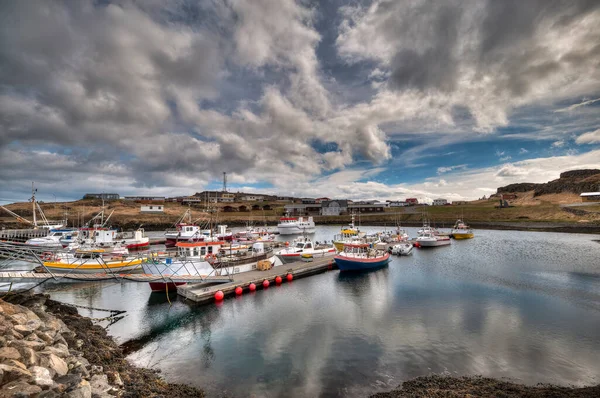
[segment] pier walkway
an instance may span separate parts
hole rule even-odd
[[[249,291],[249,285],[254,283],[258,289],[262,288],[262,284],[264,280],[268,280],[271,285],[275,284],[275,277],[280,276],[285,280],[286,274],[292,274],[294,279],[323,272],[336,267],[333,257],[328,257],[324,258],[314,259],[308,262],[301,261],[274,267],[269,270],[264,271],[256,270],[230,275],[233,279],[232,281],[218,285],[208,286],[205,284],[191,284],[184,286],[178,286],[177,293],[181,296],[198,303],[210,302],[215,300],[214,296],[217,291],[222,291],[225,296],[235,294],[235,289],[239,286],[245,291]]]

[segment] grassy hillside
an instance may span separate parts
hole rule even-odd
[[[494,199],[474,201],[458,206],[422,206],[403,208],[388,208],[385,213],[367,214],[360,215],[361,224],[382,223],[392,225],[399,221],[403,223],[420,223],[425,216],[435,224],[449,226],[458,218],[462,218],[471,223],[518,222],[587,223],[600,223],[600,206],[578,207],[575,213],[567,211],[560,205],[580,202],[578,194],[566,193],[534,196],[534,191],[518,193],[518,198],[510,203],[515,207],[505,208],[496,208],[499,201]],[[110,225],[131,228],[143,225],[148,229],[163,229],[174,223],[188,207],[177,203],[165,203],[165,214],[140,214],[140,203],[119,200],[106,202],[106,215],[115,209]],[[101,202],[97,200],[81,200],[76,202],[40,204],[49,219],[57,220],[63,217],[65,209],[68,213],[69,225],[81,225],[82,221],[88,221],[101,210]],[[250,221],[256,224],[268,223],[273,225],[284,212],[283,204],[274,202],[269,203],[261,202],[261,206],[268,204],[274,209],[266,211],[223,212],[224,204],[220,204],[218,215],[220,222],[232,225],[243,225]],[[329,216],[315,216],[315,222],[325,224],[341,224],[350,222],[350,215],[337,217]],[[28,219],[31,219],[31,203],[16,203],[6,207]],[[0,215],[0,226],[12,228],[25,226],[16,223],[14,219],[3,211]],[[193,218],[206,217],[202,207],[191,207]],[[244,205],[251,207],[253,203],[239,203],[232,206]]]

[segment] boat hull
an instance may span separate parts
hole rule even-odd
[[[307,234],[312,234],[316,232],[316,230],[315,226],[302,227],[296,226],[281,225],[277,227],[280,235],[298,235],[306,233]]]
[[[169,247],[173,247],[179,242],[186,242],[188,243],[205,241],[203,235],[202,237],[188,238],[183,237],[175,238],[166,237],[165,246]]]
[[[81,273],[85,274],[120,273],[129,272],[135,270],[141,269],[142,259],[136,259],[129,261],[107,261],[102,263],[95,261],[84,261],[64,262],[56,261],[44,262],[44,266],[50,271],[56,273]]]
[[[374,269],[379,268],[386,266],[389,262],[390,255],[387,252],[384,256],[373,258],[362,258],[348,257],[340,255],[334,257],[336,264],[341,271],[358,271]]]
[[[127,242],[126,240],[125,244],[126,248],[130,250],[139,250],[150,247],[149,238],[146,237],[140,241],[135,241]]]
[[[303,252],[293,253],[277,254],[277,256],[281,261],[282,263],[287,264],[295,262],[302,261],[302,255],[310,255],[311,259],[329,257],[335,256],[336,250],[332,248],[327,250],[319,250],[312,252]]]
[[[436,247],[448,245],[452,244],[450,238],[444,238],[446,239],[430,240],[418,240],[415,242],[419,243],[420,247]]]
[[[474,238],[474,234],[472,233],[453,233],[453,238],[458,240],[469,239]]]

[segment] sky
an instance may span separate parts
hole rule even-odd
[[[560,172],[581,168],[600,168],[600,2],[596,0],[459,0],[363,1],[263,0],[29,1],[0,2],[0,203],[28,200],[34,180],[39,200],[76,200],[88,192],[113,192],[125,195],[177,196],[222,187],[222,172],[228,172],[228,190],[308,197],[399,200],[414,196],[426,202],[438,197],[454,200],[475,199],[495,192],[497,187],[518,182],[545,182],[559,177]]]

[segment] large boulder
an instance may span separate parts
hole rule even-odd
[[[21,356],[20,351],[13,347],[3,347],[1,348],[0,349],[0,361],[2,361],[6,359],[13,359],[17,360],[21,358]]]
[[[49,370],[43,367],[38,366],[34,366],[29,369],[32,375],[32,379],[33,383],[43,388],[46,387],[50,387],[54,384]]]

